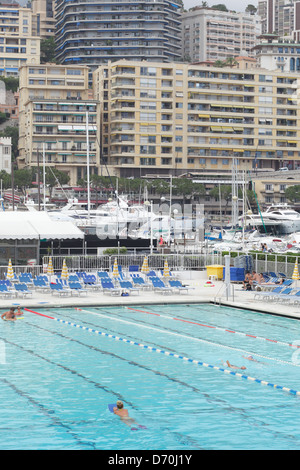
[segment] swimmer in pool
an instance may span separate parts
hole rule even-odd
[[[17,316],[22,316],[23,315],[23,311],[22,311],[20,306],[17,307],[17,312],[14,314]]]
[[[117,404],[117,406],[113,408],[113,412],[120,417],[123,422],[133,430],[137,430],[138,428],[142,429],[146,429],[146,427],[142,425],[137,424],[135,420],[134,419],[129,417],[129,415],[128,410],[124,408],[124,405],[122,401],[117,401],[116,406]],[[135,425],[134,426],[134,427],[131,426]]]
[[[230,364],[230,363],[227,359],[226,363],[229,368],[235,369],[239,370],[238,369],[242,370],[246,370],[246,367],[244,366],[240,367]]]
[[[128,410],[124,408],[124,405],[122,401],[117,401],[116,406],[117,404],[117,406],[113,408],[114,413],[118,415],[126,424],[130,426],[133,422],[134,423],[136,422],[131,418],[129,416]]]
[[[6,312],[5,312],[1,315],[1,319],[5,320],[6,321],[15,321],[16,319],[15,310],[14,308],[10,308],[10,310]]]

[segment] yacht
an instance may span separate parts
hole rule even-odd
[[[265,212],[262,212],[262,216],[264,220],[272,222],[279,222],[278,227],[278,233],[285,234],[289,234],[300,231],[300,214],[289,206],[288,204],[274,204],[269,207]]]

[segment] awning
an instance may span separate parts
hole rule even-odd
[[[75,225],[71,222],[52,220],[47,213],[36,211],[32,212],[28,211],[5,211],[0,213],[0,239],[9,239],[13,240],[30,239],[34,240],[43,239],[49,240],[60,239],[84,239],[84,233]]]

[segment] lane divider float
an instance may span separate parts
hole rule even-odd
[[[258,336],[245,333],[212,325],[209,325],[201,323],[169,316],[167,315],[163,315],[151,312],[133,308],[125,306],[126,309],[142,313],[158,316],[168,319],[191,324],[203,327],[220,331],[250,338],[262,340],[266,341],[280,345],[291,347],[296,349],[300,347],[300,345],[298,344],[289,343]]]
[[[34,314],[54,320],[60,323],[75,327],[98,335],[107,337],[122,342],[140,347],[143,349],[158,353],[179,359],[197,365],[222,372],[222,373],[253,382],[275,389],[283,391],[295,396],[300,396],[300,391],[295,390],[290,388],[275,384],[237,372],[231,370],[216,366],[200,361],[193,359],[177,354],[141,343],[136,342],[131,340],[107,333],[87,327],[55,317],[43,314],[30,309],[24,308],[24,310]]]

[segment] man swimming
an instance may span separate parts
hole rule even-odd
[[[137,430],[138,428],[143,429],[147,428],[146,427],[142,425],[137,424],[135,420],[134,419],[129,417],[129,415],[128,410],[124,408],[124,405],[122,401],[117,401],[116,405],[113,409],[114,414],[118,415],[121,419],[127,426],[131,427],[131,430]],[[136,425],[133,428],[132,425]]]
[[[244,366],[241,367],[230,364],[230,363],[227,359],[226,363],[229,368],[235,369],[240,370],[238,369],[242,370],[246,370],[246,367]]]
[[[6,312],[5,312],[1,315],[1,319],[5,320],[6,321],[15,321],[16,319],[15,310],[14,308],[10,308],[10,310]]]

